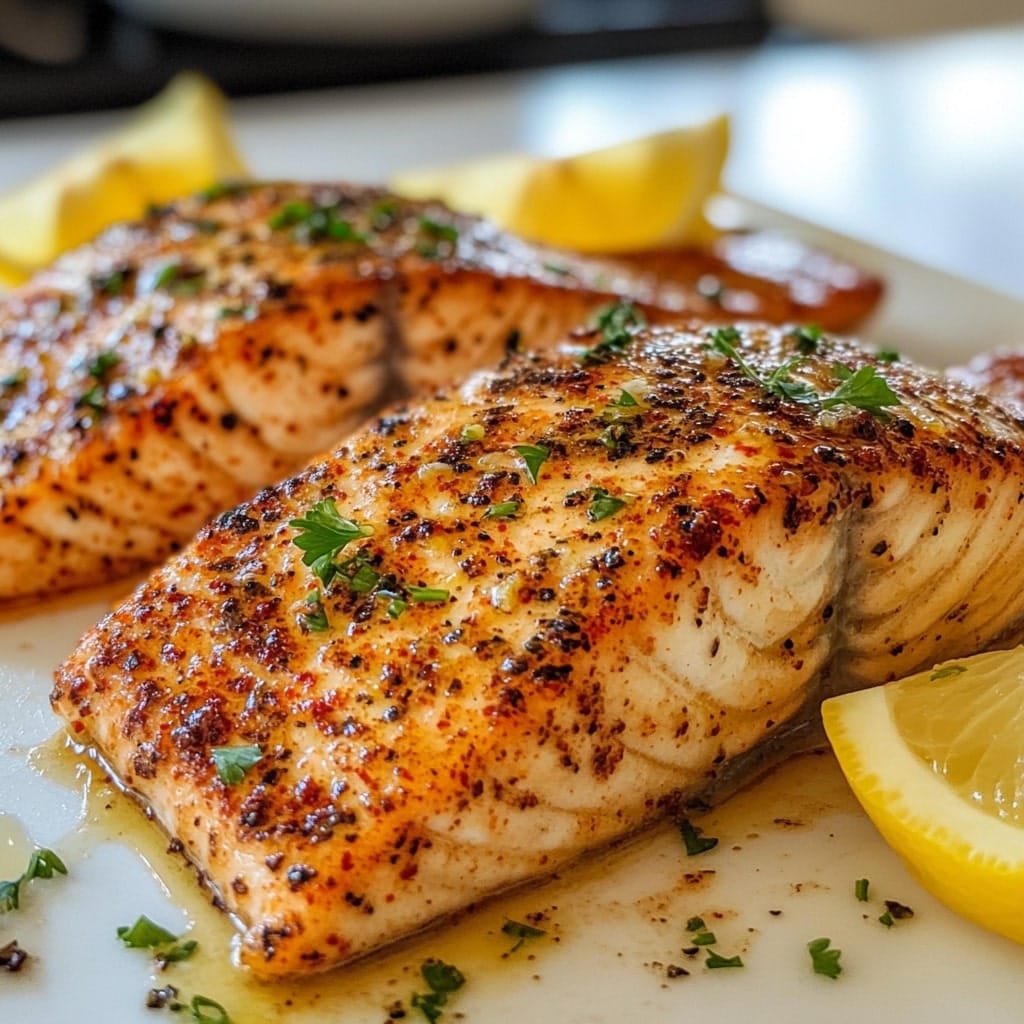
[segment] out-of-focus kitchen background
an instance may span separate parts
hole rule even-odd
[[[149,98],[182,68],[203,71],[232,98],[231,116],[242,149],[258,176],[384,180],[397,169],[514,149],[555,156],[677,126],[724,109],[733,116],[733,144],[724,180],[729,188],[791,213],[1018,295],[1024,291],[1024,0],[576,0],[0,0],[0,190],[29,178],[118,121],[113,111]]]

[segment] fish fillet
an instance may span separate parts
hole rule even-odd
[[[1020,639],[1024,604],[1017,569],[1024,554],[1024,430],[983,396],[906,363],[883,364],[852,343],[823,337],[815,353],[799,359],[800,334],[758,326],[750,329],[649,329],[611,348],[595,337],[577,339],[587,349],[514,357],[500,370],[478,373],[462,386],[388,412],[323,459],[216,520],[89,633],[56,676],[53,705],[185,849],[242,927],[240,960],[266,978],[342,964],[497,891],[543,874],[745,774],[762,751],[802,732],[825,694],[881,683],[934,662]],[[838,400],[850,371],[891,388],[902,404],[867,409]],[[333,554],[307,547],[317,515],[342,524],[343,546]],[[225,782],[215,762],[227,748],[259,759]]]
[[[332,447],[388,395],[431,390],[501,358],[509,344],[543,348],[615,296],[628,295],[656,311],[722,313],[721,301],[700,293],[701,260],[666,274],[642,262],[633,266],[540,249],[438,204],[405,202],[373,189],[337,186],[262,185],[221,189],[155,210],[139,224],[119,226],[71,254],[0,303],[0,600],[96,583],[155,562],[181,546],[203,522]],[[756,297],[749,314],[781,315],[783,309],[827,324],[833,304],[846,316],[850,301],[867,313],[879,296],[870,279],[856,274],[844,293],[824,293],[808,307],[782,303],[776,276],[745,277],[744,294]],[[708,254],[706,269],[721,270],[722,258]]]

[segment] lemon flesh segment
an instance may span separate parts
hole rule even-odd
[[[711,232],[703,216],[704,203],[718,187],[729,144],[729,120],[723,115],[698,125],[652,135],[570,157],[546,160],[514,153],[434,170],[408,172],[394,176],[391,187],[410,198],[438,198],[458,209],[484,216],[510,231],[537,242],[584,252],[632,251],[704,240]]]
[[[0,279],[16,284],[66,250],[90,239],[111,223],[140,217],[151,203],[163,203],[226,178],[242,178],[247,170],[229,134],[223,95],[204,77],[190,73],[177,76],[160,95],[141,107],[124,127],[32,181],[0,198]]]
[[[902,681],[887,686],[844,695],[824,702],[822,711],[825,727],[837,759],[856,797],[887,843],[900,856],[923,886],[952,910],[986,928],[1024,944],[1024,828],[991,812],[960,792],[906,741],[894,711]],[[936,691],[935,711],[955,714],[956,703],[949,704],[948,692]],[[933,672],[909,679],[922,685]],[[1024,653],[1016,652],[1017,664],[1024,664]],[[969,666],[972,658],[958,663]]]

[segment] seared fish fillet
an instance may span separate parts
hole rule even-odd
[[[544,347],[614,297],[628,294],[650,311],[721,313],[721,303],[700,293],[699,261],[674,281],[647,269],[539,249],[438,204],[408,203],[376,190],[337,186],[261,185],[217,190],[155,211],[144,222],[114,228],[0,302],[0,600],[98,582],[148,565],[180,547],[205,520],[326,451],[390,394],[444,386],[478,366],[498,361],[508,346]],[[777,280],[750,278],[749,295],[763,289],[768,314],[779,311]],[[827,323],[835,297],[824,297],[811,319]],[[869,311],[874,299],[851,280],[852,289]]]
[[[324,459],[217,520],[90,632],[56,676],[53,705],[183,846],[244,927],[239,956],[255,973],[270,977],[342,964],[499,890],[544,873],[742,775],[766,746],[782,744],[812,721],[822,695],[883,682],[931,663],[1020,638],[1024,605],[1018,567],[1024,555],[1024,430],[986,398],[906,364],[882,365],[853,344],[824,337],[815,353],[793,363],[808,336],[760,327],[742,331],[650,329],[629,341],[587,338],[591,354],[517,355],[501,370],[476,374],[462,387],[389,412]],[[246,762],[223,778],[223,758]]]

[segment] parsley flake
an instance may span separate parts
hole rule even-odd
[[[12,881],[0,881],[0,914],[19,909],[22,885],[34,879],[52,879],[55,874],[67,875],[67,868],[57,854],[45,847],[33,851],[25,870],[20,877]]]
[[[516,500],[510,500],[492,505],[488,507],[484,514],[484,518],[513,518],[519,511],[521,507],[521,502]]]
[[[442,588],[435,588],[409,585],[405,589],[411,601],[421,603],[437,603],[446,602],[449,598],[450,594],[449,590]]]
[[[355,228],[352,223],[340,214],[341,204],[315,204],[305,201],[294,201],[285,204],[268,219],[268,225],[273,231],[291,228],[293,237],[300,242],[309,243],[320,241],[367,243],[367,236]]]
[[[813,972],[836,980],[842,971],[842,967],[839,962],[841,955],[841,950],[834,948],[830,948],[831,940],[824,936],[808,942],[807,947],[811,960]]]
[[[646,325],[646,320],[641,312],[630,302],[620,302],[607,306],[596,315],[596,328],[600,333],[600,339],[597,344],[583,351],[579,358],[584,364],[605,363],[623,352],[628,347],[636,330]]]
[[[108,272],[90,277],[90,284],[94,292],[113,297],[121,295],[126,285],[128,273],[124,268],[116,268]]]
[[[373,530],[367,526],[361,526],[349,519],[341,516],[333,498],[325,498],[318,502],[302,517],[290,521],[289,525],[300,531],[292,542],[304,552],[302,560],[320,581],[323,586],[328,587],[340,570],[333,560],[351,542],[370,535]]]
[[[444,255],[451,255],[458,240],[458,230],[453,224],[441,222],[428,215],[421,215],[418,220],[418,227],[420,238],[414,250],[421,256],[428,259],[437,259]]]
[[[938,681],[956,676],[967,671],[966,666],[955,664],[948,664],[934,670],[930,676],[928,681]]]
[[[587,510],[587,518],[592,521],[599,521],[614,515],[623,509],[628,503],[627,499],[611,495],[605,489],[594,486],[591,490],[591,500]]]
[[[503,934],[517,940],[508,952],[513,953],[518,951],[528,939],[540,938],[547,934],[546,930],[535,927],[531,925],[513,920],[507,919],[504,923],[501,930]]]
[[[231,1019],[226,1010],[222,1005],[207,997],[200,995],[195,995],[189,1003],[189,1009],[195,1024],[232,1024]]]
[[[421,974],[430,991],[426,996],[415,992],[411,1000],[411,1005],[415,1008],[419,1009],[429,1024],[435,1024],[440,1018],[451,994],[459,990],[465,983],[465,977],[457,968],[438,959],[427,959],[421,966]]]
[[[868,892],[869,890],[869,880],[865,878],[856,880],[854,888],[855,896],[858,901],[867,902],[869,898]]]
[[[821,407],[825,409],[840,405],[849,405],[871,413],[881,419],[887,415],[884,411],[886,407],[902,404],[902,400],[889,386],[886,380],[880,376],[874,366],[866,365],[854,371],[840,363],[833,365],[833,375],[841,381],[832,394],[821,399]]]
[[[694,826],[688,819],[684,819],[678,823],[678,828],[685,845],[687,856],[695,856],[713,849],[719,842],[718,838],[704,836],[701,828]]]
[[[517,452],[523,460],[528,479],[533,484],[537,483],[541,467],[548,458],[550,453],[548,448],[539,445],[524,444],[513,446],[513,450]]]
[[[902,357],[899,351],[892,349],[880,349],[875,352],[875,357],[879,362],[891,364],[900,361]]]
[[[319,589],[314,589],[307,593],[304,599],[305,610],[301,614],[302,623],[309,632],[327,632],[330,628],[330,624],[322,602],[322,595]]]
[[[714,933],[709,931],[702,931],[694,935],[692,939],[693,944],[697,946],[713,945],[718,941]]]
[[[712,950],[709,950],[705,963],[706,967],[710,969],[731,968],[737,968],[745,966],[740,956],[724,957]]]
[[[810,355],[817,351],[824,333],[821,327],[815,324],[798,326],[786,336],[793,339],[798,352],[804,355]]]
[[[29,373],[27,368],[22,367],[17,369],[0,379],[0,387],[4,390],[15,390],[23,386],[28,381]]]
[[[686,925],[686,931],[695,932],[705,930],[706,924],[703,918],[699,916],[694,916],[689,918]]]
[[[117,366],[121,362],[121,358],[114,350],[108,350],[98,353],[92,362],[88,364],[87,369],[88,375],[94,378],[98,381],[102,382],[109,372]]]
[[[248,770],[255,766],[263,758],[263,753],[258,745],[244,745],[242,746],[223,746],[211,748],[211,758],[221,781],[226,785],[236,785],[242,782]]]
[[[804,405],[815,405],[821,410],[847,405],[866,411],[881,419],[887,418],[886,408],[903,402],[873,366],[865,365],[855,371],[840,363],[833,364],[833,377],[841,382],[830,394],[822,396],[806,382],[792,380],[789,372],[808,358],[803,353],[787,359],[768,375],[761,374],[742,356],[734,344],[741,339],[740,332],[733,327],[715,329],[709,335],[709,348],[726,356],[735,363],[743,375],[761,386],[771,394]]]
[[[140,915],[132,926],[119,926],[116,930],[117,937],[129,948],[154,948],[176,942],[177,936],[160,926],[144,915]]]

